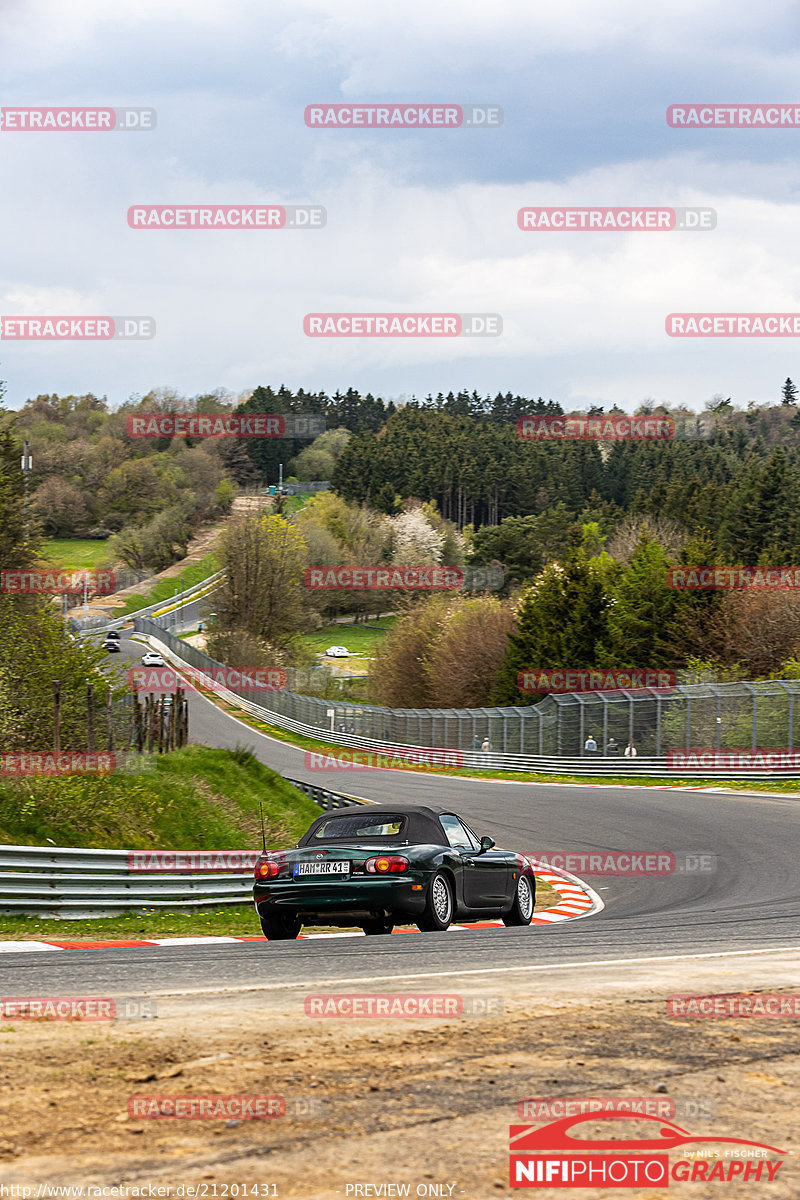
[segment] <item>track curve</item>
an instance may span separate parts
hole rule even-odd
[[[571,786],[428,776],[407,771],[313,772],[313,783],[373,800],[430,801],[450,805],[500,845],[540,855],[550,852],[637,851],[709,852],[716,855],[715,873],[636,877],[582,875],[605,901],[604,911],[585,920],[547,927],[430,934],[401,938],[182,946],[167,955],[144,948],[47,954],[5,954],[0,965],[0,987],[20,995],[78,991],[151,992],[155,976],[162,991],[196,990],[201,986],[240,987],[337,979],[413,978],[415,974],[485,970],[785,948],[800,943],[800,874],[797,870],[800,797],[675,791],[648,788]],[[257,732],[195,693],[189,696],[191,741],[224,748],[246,745],[267,765],[287,776],[312,780],[302,751]],[[122,655],[126,660],[141,653],[141,647],[125,640]]]

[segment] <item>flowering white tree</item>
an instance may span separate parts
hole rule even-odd
[[[392,562],[399,565],[436,565],[440,563],[445,539],[444,535],[432,527],[419,507],[390,518],[393,540]]]

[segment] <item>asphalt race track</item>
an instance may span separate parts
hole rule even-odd
[[[225,714],[201,696],[190,694],[190,740],[224,748],[245,745],[277,772],[372,800],[437,801],[463,813],[480,835],[489,834],[502,846],[534,853],[617,851],[703,852],[716,854],[715,872],[648,877],[595,876],[576,870],[601,896],[607,908],[597,915],[556,926],[282,943],[235,943],[2,955],[0,989],[12,995],[167,992],[267,986],[341,980],[406,980],[432,973],[458,974],[521,967],[620,961],[620,973],[631,971],[625,960],[786,948],[800,944],[800,873],[797,868],[800,797],[673,791],[628,787],[607,788],[467,780],[391,771],[311,771],[304,763],[304,752],[264,736]],[[124,640],[122,654],[112,661],[139,657],[144,648]]]

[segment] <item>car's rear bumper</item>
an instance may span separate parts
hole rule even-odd
[[[255,883],[253,895],[257,911],[264,916],[280,910],[290,910],[299,914],[365,912],[396,912],[411,916],[423,914],[426,895],[425,884],[422,878],[405,875],[401,877],[361,877],[356,880],[306,879],[299,883],[292,879]],[[412,891],[412,884],[422,885],[422,890]]]

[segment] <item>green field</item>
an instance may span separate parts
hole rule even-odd
[[[96,569],[113,565],[108,552],[108,544],[105,540],[71,539],[45,539],[41,546],[41,554],[43,559],[57,567],[71,570],[84,569]]]
[[[213,553],[205,556],[197,562],[187,567],[178,575],[159,581],[148,590],[145,586],[141,593],[135,593],[127,596],[124,607],[114,610],[116,616],[125,616],[151,604],[161,602],[169,602],[175,595],[199,583],[220,569],[221,564]]]
[[[372,657],[396,619],[395,617],[383,617],[379,620],[368,624],[334,623],[310,634],[304,635],[298,640],[315,654],[323,653],[330,645],[341,645],[346,647],[351,654],[363,658]],[[332,660],[344,664],[347,660]]]

